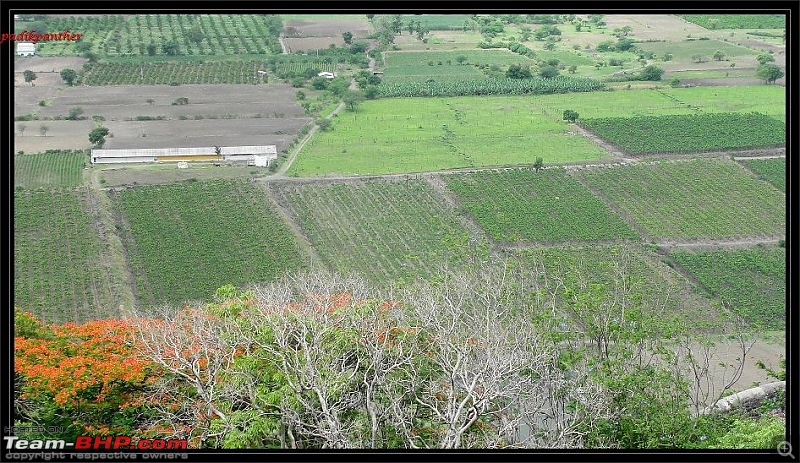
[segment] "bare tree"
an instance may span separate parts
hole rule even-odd
[[[581,380],[568,378],[564,371],[556,367],[556,346],[535,329],[529,310],[551,310],[546,306],[534,307],[525,303],[527,293],[537,285],[536,280],[501,265],[472,273],[448,273],[438,285],[418,285],[401,293],[406,310],[402,313],[407,324],[414,324],[430,340],[424,355],[427,364],[419,365],[405,378],[407,392],[414,404],[395,403],[394,417],[409,446],[415,448],[571,447],[580,445],[580,432],[571,425],[579,423],[581,411],[566,412],[565,404],[574,399],[582,403],[601,403],[599,388],[576,389]],[[428,438],[417,430],[421,417],[436,424],[435,438]],[[434,371],[436,375],[426,378],[425,371]]]
[[[222,410],[220,405],[224,400],[224,391],[220,385],[223,373],[231,367],[238,347],[224,336],[224,325],[218,318],[201,309],[194,309],[187,306],[175,312],[164,310],[161,319],[139,319],[137,334],[145,355],[167,372],[159,383],[153,385],[152,402],[159,407],[159,419],[153,426],[171,428],[174,436],[199,438],[201,444],[213,436],[210,432],[214,420],[226,421],[228,412]]]

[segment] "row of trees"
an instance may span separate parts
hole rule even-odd
[[[694,418],[691,411],[718,397],[725,389],[709,387],[708,366],[716,362],[712,346],[696,349],[692,335],[664,306],[644,304],[622,262],[609,285],[593,283],[577,274],[562,277],[523,270],[510,263],[464,272],[442,272],[434,282],[419,282],[399,290],[377,291],[361,279],[314,271],[242,292],[231,286],[218,289],[213,303],[116,322],[95,322],[79,327],[49,328],[25,314],[16,314],[16,407],[23,422],[66,426],[60,438],[91,432],[186,438],[192,447],[235,448],[483,448],[676,447],[713,445],[726,432],[719,418]],[[750,345],[741,337],[742,363]]]

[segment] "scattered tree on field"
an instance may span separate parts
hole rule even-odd
[[[532,165],[533,168],[535,172],[539,172],[539,171],[543,166],[543,158],[541,157],[537,157]]]
[[[330,119],[326,118],[320,118],[316,120],[316,125],[318,126],[321,131],[328,131],[332,130],[332,123]]]
[[[70,109],[67,118],[67,120],[77,120],[81,119],[81,116],[84,112],[83,108],[78,106]]]
[[[713,58],[718,61],[720,61],[726,56],[723,50],[719,49],[718,50],[717,49],[713,55]]]
[[[379,93],[377,86],[372,85],[368,86],[364,89],[364,97],[367,99],[374,99],[378,97]]]
[[[663,61],[667,62],[672,60],[673,58],[673,54],[671,53],[665,53],[663,57]]]
[[[680,79],[677,77],[675,77],[670,80],[670,85],[671,87],[676,88],[680,86]]]
[[[556,67],[552,66],[546,66],[542,68],[541,68],[539,72],[539,75],[544,78],[551,78],[555,77],[559,75],[559,71]]]
[[[579,117],[579,113],[573,110],[564,110],[563,115],[563,120],[565,120],[573,123],[577,121]]]
[[[342,33],[342,38],[343,36],[344,43],[350,45],[352,42],[353,36],[352,32],[348,31],[346,31]]]
[[[365,98],[361,92],[352,90],[348,90],[346,94],[344,95],[343,100],[345,104],[348,111],[354,111],[357,107]]]
[[[157,45],[154,43],[149,43],[146,48],[149,56],[155,56],[157,52]]]
[[[463,65],[467,60],[468,59],[467,56],[463,55],[459,55],[457,56],[456,57],[456,61],[459,65]]]
[[[26,83],[31,83],[31,86],[33,86],[33,81],[37,79],[37,75],[32,71],[30,70],[26,70],[23,72],[23,76]]]
[[[150,106],[154,105],[155,101],[154,99],[150,98],[149,97],[146,101]]]
[[[89,141],[97,148],[102,148],[106,140],[105,138],[109,133],[109,129],[106,127],[98,126],[90,131],[89,136]]]
[[[784,71],[777,65],[773,64],[763,64],[757,69],[756,76],[762,79],[764,79],[765,83],[773,83],[777,80],[781,78],[785,75]]]
[[[180,50],[178,42],[174,40],[170,40],[162,43],[162,51],[167,55],[173,56],[178,55]]]
[[[64,81],[68,84],[67,85],[71,86],[73,85],[76,78],[77,78],[77,74],[75,70],[67,68],[60,71],[60,75]]]
[[[49,126],[48,126],[45,124],[41,124],[39,128],[40,135],[43,137],[46,137],[46,134],[49,130]]]
[[[758,59],[759,64],[763,65],[775,61],[775,59],[773,55],[768,53],[762,53],[757,56],[757,61]]]
[[[569,65],[568,72],[571,74],[575,74],[577,70],[577,66],[575,65],[571,65],[570,67]]]
[[[521,64],[514,64],[510,65],[506,72],[506,77],[513,79],[523,79],[530,78],[532,75],[529,67],[520,65]]]
[[[642,71],[639,76],[640,80],[651,81],[660,81],[664,72],[664,70],[654,65],[647,65]]]
[[[188,40],[195,43],[195,44],[199,44],[203,40],[204,36],[203,32],[199,24],[193,24],[186,32],[186,36]]]

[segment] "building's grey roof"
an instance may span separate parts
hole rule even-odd
[[[215,147],[174,148],[134,149],[92,149],[92,157],[101,157],[110,158],[151,156],[155,157],[162,156],[182,156],[205,155],[216,155]],[[241,146],[221,147],[221,155],[277,155],[277,150],[275,145],[253,145],[251,146]]]

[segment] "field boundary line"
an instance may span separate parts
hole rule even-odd
[[[459,222],[469,231],[472,238],[479,239],[483,238],[493,249],[497,243],[478,225],[474,218],[458,200],[454,193],[449,190],[446,185],[440,177],[436,175],[424,175],[423,179],[455,214]]]
[[[115,209],[111,199],[101,186],[99,180],[100,170],[91,170],[88,193],[96,201],[97,219],[104,229],[102,240],[108,254],[108,266],[113,280],[108,282],[113,285],[115,291],[121,291],[117,295],[121,316],[133,316],[137,304],[135,278],[131,269],[127,251],[122,238],[114,225],[120,221],[115,216]]]
[[[631,216],[622,210],[616,203],[612,201],[595,188],[591,186],[581,174],[577,170],[568,170],[568,174],[574,178],[582,185],[589,190],[592,194],[603,202],[608,207],[620,217],[635,231],[640,234],[643,240],[648,242],[652,242],[652,239],[647,232],[634,221]]]
[[[755,247],[762,245],[777,245],[786,238],[775,235],[768,235],[767,237],[753,236],[745,237],[723,238],[718,239],[710,238],[703,238],[688,240],[664,240],[656,241],[655,244],[664,249],[710,250],[717,249],[742,248]]]
[[[286,225],[297,240],[304,253],[309,260],[311,265],[316,265],[317,262],[324,266],[324,262],[311,241],[305,234],[297,219],[297,215],[293,208],[288,203],[283,205],[282,198],[279,198],[279,194],[273,191],[268,184],[260,182],[255,182],[257,187],[262,191],[268,203]]]

